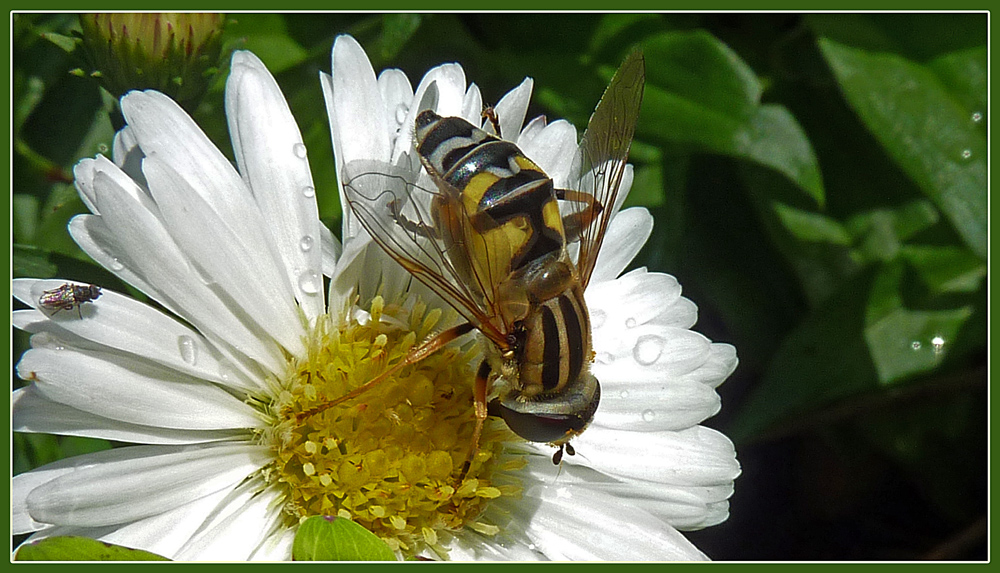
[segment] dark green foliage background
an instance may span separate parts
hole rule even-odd
[[[611,73],[631,44],[642,44],[647,60],[647,89],[632,157],[637,177],[628,203],[647,206],[656,218],[655,232],[635,264],[674,274],[700,309],[699,332],[737,347],[741,366],[720,389],[724,410],[706,423],[734,438],[742,468],[727,523],[687,535],[712,558],[738,560],[985,559],[987,475],[987,226],[986,197],[987,14],[283,14],[233,14],[224,33],[229,47],[253,50],[276,75],[306,139],[324,222],[337,231],[340,217],[327,120],[317,76],[328,69],[334,36],[351,32],[367,50],[376,69],[401,67],[413,81],[438,62],[459,61],[490,103],[530,75],[536,90],[529,116],[567,117],[582,129]],[[115,103],[92,78],[69,74],[80,62],[41,34],[78,28],[75,15],[20,13],[13,18],[13,166],[12,202],[13,276],[62,277],[138,294],[87,259],[66,234],[66,221],[84,209],[72,186],[72,167],[79,159],[108,151]],[[76,438],[15,435],[13,473],[112,444]],[[229,150],[222,107],[224,69],[193,115],[220,147]],[[13,366],[28,344],[24,333],[14,332]]]

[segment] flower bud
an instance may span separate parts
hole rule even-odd
[[[190,111],[197,106],[218,69],[222,50],[221,34],[225,19],[222,14],[188,13],[113,13],[109,14],[80,14],[86,59],[92,73],[112,95],[119,98],[132,89],[156,89],[170,96]]]

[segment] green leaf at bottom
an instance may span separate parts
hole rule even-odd
[[[146,551],[119,546],[88,538],[69,536],[61,536],[43,539],[36,542],[26,543],[18,548],[15,559],[19,561],[169,561],[165,557]]]

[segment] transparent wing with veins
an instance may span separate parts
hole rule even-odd
[[[584,289],[589,283],[604,237],[613,214],[617,209],[618,194],[625,172],[627,158],[637,122],[643,93],[645,72],[643,54],[637,50],[629,54],[615,74],[593,114],[581,142],[581,193],[593,194],[594,201],[584,205],[582,211],[591,211],[585,218],[591,221],[580,233],[577,266]]]
[[[477,329],[497,344],[505,345],[510,327],[501,322],[496,287],[509,272],[488,263],[492,253],[500,253],[509,248],[499,235],[476,232],[466,210],[462,205],[460,193],[439,179],[434,186],[416,184],[413,173],[379,161],[358,160],[345,164],[343,177],[345,196],[352,211],[377,243],[408,272],[437,293]]]

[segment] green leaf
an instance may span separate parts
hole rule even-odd
[[[747,119],[754,114],[760,102],[762,88],[753,71],[726,45],[705,31],[697,30],[690,32],[672,32],[659,34],[643,41],[642,46],[647,63],[646,81],[684,100],[695,103],[706,110],[722,115],[730,119]]]
[[[864,298],[858,293],[867,293],[871,287],[873,272],[860,272],[844,283],[841,289],[828,298],[787,335],[771,358],[762,380],[743,404],[728,432],[736,443],[748,441],[775,430],[782,423],[806,418],[826,404],[873,387],[876,373],[862,335],[864,327]]]
[[[69,536],[45,538],[39,541],[23,544],[18,549],[14,559],[20,561],[169,561],[169,559],[147,551],[132,549],[88,538]]]
[[[893,260],[898,254],[903,243],[918,233],[932,227],[939,219],[938,211],[927,200],[917,200],[902,205],[894,209],[876,209],[859,213],[846,221],[845,227],[852,236],[856,247],[854,254],[860,261]]]
[[[40,35],[43,39],[47,40],[61,49],[68,53],[72,53],[76,48],[82,44],[82,39],[78,37],[69,36],[53,32],[45,32]]]
[[[35,237],[37,230],[39,215],[39,202],[36,196],[17,193],[12,194],[12,230],[14,241],[18,243],[31,243]]]
[[[897,383],[911,376],[937,367],[944,359],[949,342],[954,340],[961,327],[972,315],[972,307],[935,311],[911,310],[900,306],[865,328],[865,340],[876,368],[879,382],[885,385]]]
[[[29,245],[14,244],[12,250],[12,276],[19,277],[52,278],[57,274],[57,266],[50,260],[48,251]]]
[[[309,518],[300,525],[295,537],[292,550],[294,560],[301,561],[396,561],[396,555],[382,540],[360,525],[345,518],[318,516]]]
[[[407,43],[420,26],[422,19],[421,14],[405,13],[395,13],[382,15],[382,34],[370,49],[378,51],[382,61],[393,61],[405,47]]]
[[[901,255],[916,271],[931,293],[935,295],[947,293],[971,293],[976,291],[987,274],[987,267],[985,263],[966,249],[955,246],[929,246],[909,245],[902,248]]]
[[[283,15],[259,13],[255,14],[238,14],[234,16],[235,24],[227,26],[223,36],[238,36],[246,39],[243,48],[251,51],[263,61],[271,73],[276,75],[283,71],[299,65],[308,58],[308,51],[289,36]]]
[[[937,369],[951,353],[969,351],[954,347],[958,334],[973,315],[973,305],[938,310],[913,309],[906,306],[903,293],[906,287],[903,263],[898,261],[862,272],[843,284],[842,288],[809,315],[787,336],[773,356],[762,381],[743,406],[730,430],[734,441],[745,441],[777,428],[782,423],[809,419],[819,411],[849,397],[883,391],[885,387],[912,381],[916,376]]]
[[[839,245],[848,245],[851,241],[851,237],[844,227],[836,220],[820,213],[802,210],[782,203],[774,202],[774,209],[779,219],[786,229],[799,240],[810,242],[821,242]]]
[[[760,105],[762,86],[752,70],[731,50],[717,39],[702,31],[661,33],[642,41],[647,64],[647,81],[642,114],[638,129],[640,136],[655,141],[699,145],[709,151],[752,161],[776,170],[790,179],[818,205],[824,204],[824,190],[816,158],[808,138],[787,109],[776,104]]]
[[[944,214],[972,251],[985,258],[987,249],[986,134],[973,119],[973,114],[983,110],[966,108],[929,68],[893,54],[873,53],[845,46],[824,38],[820,40],[820,47],[851,106],[888,153]],[[948,56],[947,64],[940,65],[953,70],[957,59],[973,69],[985,70],[985,54],[974,50]]]

